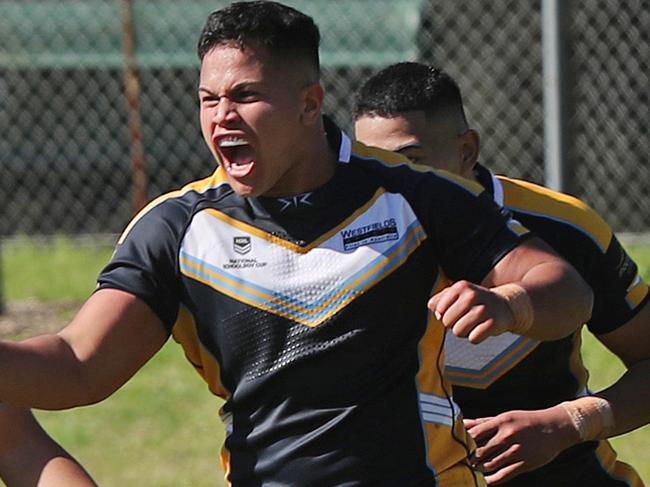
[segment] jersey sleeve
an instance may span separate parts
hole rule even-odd
[[[592,261],[587,264],[590,271],[586,279],[594,291],[594,306],[591,320],[586,324],[593,333],[600,334],[610,332],[625,324],[644,306],[650,301],[650,295],[648,287],[639,274],[638,267],[625,250],[616,237],[613,236],[605,252],[593,252]]]
[[[501,258],[531,235],[525,227],[511,217],[509,212],[495,204],[490,196],[478,184],[443,173],[439,176],[443,180],[436,190],[433,203],[428,202],[428,213],[425,218],[429,227],[429,235],[433,237],[440,264],[445,274],[453,280],[465,279],[479,284]]]
[[[549,244],[578,271],[594,292],[592,316],[587,325],[591,332],[598,334],[610,332],[628,322],[648,300],[648,286],[640,277],[637,266],[617,239],[608,223],[593,209],[584,202],[569,195],[556,192],[529,182],[499,177],[503,185],[506,205],[520,221]]]
[[[179,233],[182,226],[178,224],[179,218],[175,217],[173,205],[161,204],[134,219],[120,239],[111,260],[98,277],[98,289],[112,288],[122,290],[135,295],[146,302],[156,313],[170,332],[179,311],[180,297],[177,258],[177,253],[180,237]]]

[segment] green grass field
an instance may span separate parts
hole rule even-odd
[[[211,395],[199,377],[185,360],[179,346],[171,342],[126,385],[109,399],[97,405],[59,412],[36,412],[49,432],[80,460],[102,486],[177,487],[224,487],[218,457],[224,435],[217,413],[222,402]],[[16,302],[30,298],[42,300],[83,300],[92,292],[95,276],[110,257],[112,248],[75,245],[63,238],[48,246],[34,245],[27,241],[3,246],[2,271],[5,278],[5,297],[8,302]],[[590,386],[596,390],[614,381],[624,370],[619,360],[606,351],[591,335],[585,333],[584,357],[591,372]],[[650,426],[612,440],[621,458],[635,466],[650,486],[650,463],[647,459],[650,448]],[[629,247],[646,278],[650,280],[650,247]]]

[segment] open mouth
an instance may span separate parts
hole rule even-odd
[[[244,177],[250,174],[253,170],[255,165],[254,156],[254,151],[251,145],[243,138],[234,136],[220,138],[217,145],[223,157],[222,161],[224,169],[234,177]]]

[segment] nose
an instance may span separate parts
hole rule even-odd
[[[226,97],[220,97],[219,104],[215,113],[215,123],[218,125],[225,125],[234,121],[237,120],[238,116],[236,109],[236,103],[233,102]]]

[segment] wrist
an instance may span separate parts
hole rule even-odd
[[[513,324],[508,328],[512,333],[523,334],[532,327],[534,319],[534,310],[532,302],[526,290],[521,285],[513,283],[509,283],[490,289],[503,297],[511,312],[513,317]]]
[[[566,410],[563,405],[559,404],[549,408],[548,411],[552,418],[553,429],[550,433],[561,442],[561,449],[563,450],[582,442],[580,435],[572,419],[572,417]]]
[[[614,417],[610,403],[606,399],[596,396],[584,396],[571,401],[565,401],[559,405],[564,409],[570,418],[573,426],[579,437],[580,441],[590,441],[607,438],[614,427]]]

